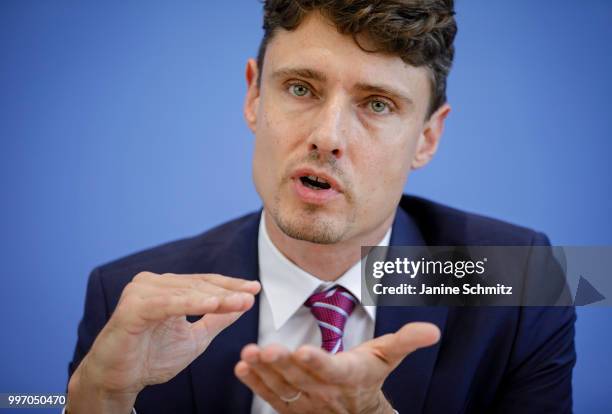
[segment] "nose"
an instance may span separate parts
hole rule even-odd
[[[330,158],[335,161],[340,159],[345,153],[347,142],[347,134],[349,130],[350,114],[346,104],[343,102],[343,98],[339,96],[328,100],[320,108],[316,118],[312,121],[314,122],[313,129],[308,140],[309,151],[316,154],[321,158],[325,159]]]

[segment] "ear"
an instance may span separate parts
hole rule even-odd
[[[257,111],[259,99],[259,94],[258,79],[259,75],[256,61],[252,58],[247,61],[247,63],[245,72],[247,84],[247,91],[244,105],[243,112],[247,125],[254,134],[256,127]]]
[[[425,166],[433,157],[437,150],[440,139],[443,133],[445,121],[452,107],[446,103],[436,110],[425,123],[423,131],[420,135],[415,154],[411,165],[411,169],[414,170]]]

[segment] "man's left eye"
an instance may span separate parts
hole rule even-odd
[[[370,109],[374,112],[377,113],[383,113],[389,110],[389,106],[387,103],[380,100],[373,100],[369,102]]]
[[[304,85],[298,84],[292,84],[289,89],[291,93],[295,96],[301,97],[305,96],[310,92],[308,88]]]

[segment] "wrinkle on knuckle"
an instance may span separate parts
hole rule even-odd
[[[127,284],[123,290],[120,299],[121,302],[125,302],[132,303],[140,297],[140,292],[141,288],[137,282],[132,281]]]
[[[206,291],[210,290],[210,283],[206,281],[199,278],[195,278],[197,279],[193,279],[190,283],[191,288],[200,291]]]
[[[192,290],[187,288],[177,287],[172,290],[172,294],[175,296],[182,297],[186,297],[192,294]]]
[[[152,307],[163,307],[167,306],[171,304],[172,298],[168,296],[156,296],[154,297],[148,298],[145,300],[146,306],[147,308]]]
[[[134,282],[140,282],[149,280],[153,274],[151,272],[145,271],[141,271],[134,276],[132,280]]]
[[[189,297],[185,297],[183,300],[183,305],[187,308],[193,308],[196,304],[195,300],[193,298]]]
[[[213,281],[215,276],[214,274],[207,273],[199,275],[199,277],[194,280],[196,280],[200,282],[209,283],[211,283],[212,279]]]

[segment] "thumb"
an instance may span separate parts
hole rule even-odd
[[[441,334],[439,328],[434,324],[422,322],[413,322],[405,325],[395,333],[382,336],[374,339],[365,343],[377,356],[385,362],[393,369],[409,354],[421,348],[433,345],[439,341]]]
[[[219,333],[237,320],[244,312],[230,312],[232,313],[218,314],[212,314],[212,313],[204,315],[201,319],[192,324],[191,329],[196,339],[200,353],[206,349],[210,343]]]

